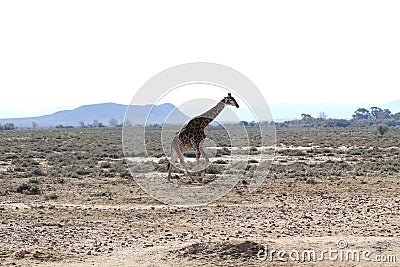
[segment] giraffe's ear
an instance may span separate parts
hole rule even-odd
[[[228,97],[231,97],[231,93],[228,93]]]

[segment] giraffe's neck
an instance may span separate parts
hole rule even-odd
[[[200,115],[196,116],[198,118],[204,118],[206,123],[205,123],[201,126],[205,127],[215,119],[221,112],[224,108],[225,107],[225,103],[224,103],[220,101],[219,103],[209,110]]]

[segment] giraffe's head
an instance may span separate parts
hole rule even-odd
[[[235,99],[231,96],[231,93],[228,93],[228,96],[223,98],[221,101],[222,102],[227,105],[236,106],[234,107],[239,108],[239,106]]]

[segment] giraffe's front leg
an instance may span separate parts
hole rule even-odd
[[[168,173],[167,180],[169,183],[171,180],[171,176],[173,168],[174,165],[177,159],[178,155],[179,148],[177,148],[177,145],[173,142],[171,145],[171,158],[167,166]]]
[[[176,151],[178,152],[178,156],[180,160],[181,165],[183,166],[185,170],[187,175],[191,180],[192,182],[193,180],[193,179],[189,172],[186,164],[184,159],[183,152],[182,150],[178,150],[180,151]]]

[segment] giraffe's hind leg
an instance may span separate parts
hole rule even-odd
[[[205,172],[207,167],[209,163],[209,159],[207,154],[206,154],[204,150],[200,145],[199,149],[201,154],[201,156],[202,154],[205,159],[205,165],[202,171],[202,173],[201,177],[202,181],[204,180]]]
[[[200,179],[199,174],[199,161],[201,154],[201,152],[199,148],[196,148],[196,177],[199,182],[202,182],[202,176]]]

